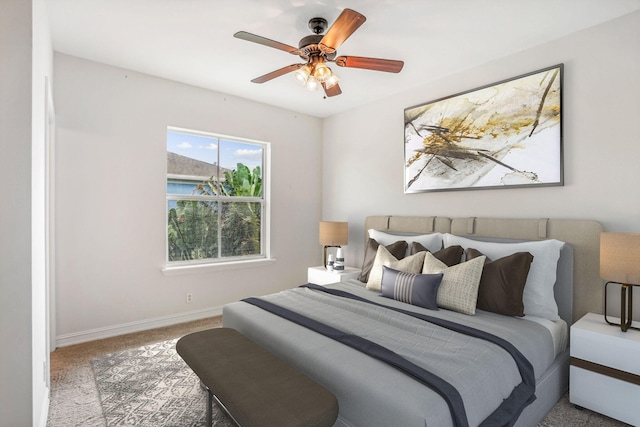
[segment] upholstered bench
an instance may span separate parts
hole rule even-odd
[[[289,427],[314,426],[332,426],[338,416],[338,402],[334,395],[301,372],[234,329],[226,328],[216,328],[187,335],[179,339],[176,345],[177,352],[197,375],[208,392],[207,411],[207,427],[212,425],[212,406],[214,398],[239,426],[245,427],[260,426]]]

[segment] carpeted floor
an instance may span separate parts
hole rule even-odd
[[[106,425],[91,364],[91,360],[99,356],[166,340],[178,338],[189,333],[221,326],[221,317],[217,317],[131,334],[60,348],[51,354],[51,390],[49,414],[47,427],[102,427]]]
[[[165,427],[186,426],[193,427],[207,427],[206,416],[207,392],[201,387],[199,379],[179,355],[176,350],[177,338],[116,352],[94,358],[91,362],[104,416],[107,426]],[[212,410],[212,427],[234,427],[233,423],[217,405]]]
[[[221,326],[221,318],[217,317],[188,323],[71,346],[58,349],[51,354],[51,399],[47,427],[70,427],[74,426],[91,427],[107,426],[100,400],[98,388],[94,379],[94,372],[91,365],[91,360],[109,353],[126,354],[126,350],[135,349],[150,344],[178,338],[188,333]],[[588,410],[579,410],[569,403],[566,395],[552,410],[538,427],[571,427],[575,426],[620,427],[627,425]],[[109,426],[137,425],[111,418]],[[225,425],[221,421],[219,425]]]

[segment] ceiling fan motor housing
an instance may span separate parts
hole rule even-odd
[[[321,35],[310,35],[303,37],[299,42],[299,43],[298,47],[301,49],[310,48],[315,45],[316,45],[322,40],[323,36]]]
[[[328,25],[327,21],[323,18],[319,17],[315,17],[315,18],[310,19],[308,23],[308,27],[311,29],[314,34],[322,34],[326,29]]]
[[[298,46],[300,51],[301,51],[299,55],[302,59],[307,60],[312,56],[323,56],[329,60],[333,60],[336,55],[336,51],[328,53],[326,48],[322,49],[319,44],[324,36],[317,34],[304,36],[299,42]]]

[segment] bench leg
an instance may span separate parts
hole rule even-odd
[[[211,391],[212,390],[207,389],[207,409],[206,413],[207,427],[211,427],[212,425],[212,415],[213,395]]]
[[[207,427],[211,427],[212,425],[212,408],[214,396],[210,389],[203,383],[205,382],[200,381],[200,385],[202,389],[204,389],[207,393],[207,397],[206,420],[206,425]]]
[[[200,385],[207,393],[206,426],[211,427],[213,423],[213,410],[214,400],[216,405],[224,411],[229,418],[236,426],[240,427],[240,425],[234,417],[230,413],[224,405],[218,399],[212,392],[210,388],[205,385],[201,380]]]

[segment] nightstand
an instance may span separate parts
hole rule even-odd
[[[588,313],[571,327],[570,348],[571,361],[570,372],[570,402],[633,425],[640,425],[640,347],[640,332],[635,330],[624,332],[618,327],[607,325],[603,315]]]
[[[308,268],[308,282],[319,285],[324,285],[339,282],[344,282],[351,279],[357,279],[361,271],[362,270],[351,267],[345,267],[345,270],[341,272],[327,270],[324,266],[320,266]]]

